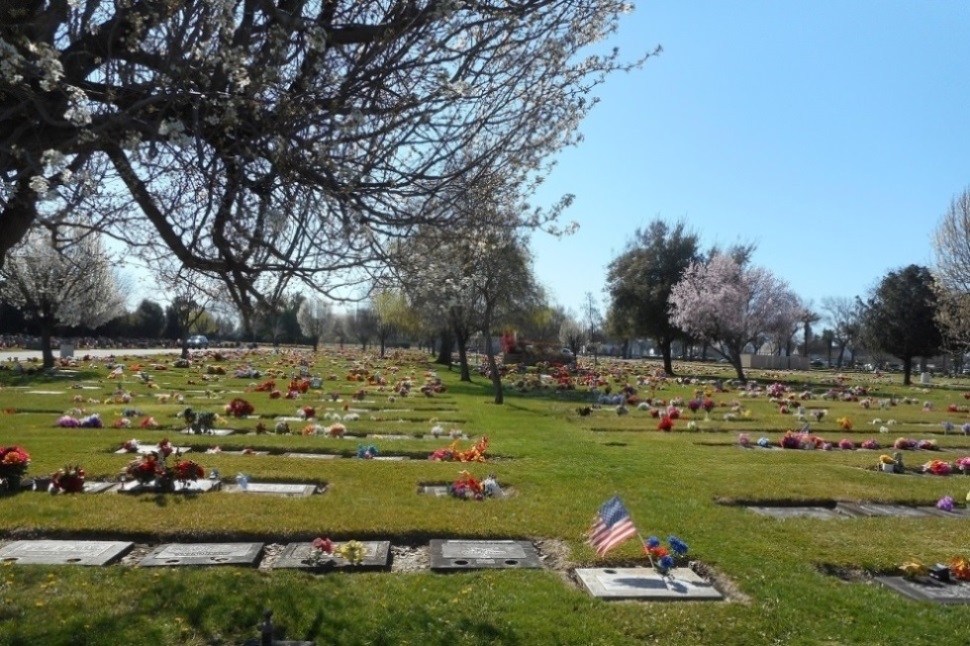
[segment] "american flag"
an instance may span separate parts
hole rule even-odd
[[[628,512],[618,496],[615,496],[602,505],[589,532],[589,544],[595,548],[598,556],[602,556],[610,550],[627,539],[636,535],[637,531]]]

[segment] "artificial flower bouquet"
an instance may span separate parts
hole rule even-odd
[[[669,536],[666,546],[661,544],[660,540],[654,536],[650,536],[644,545],[644,551],[650,561],[652,567],[662,576],[669,576],[670,570],[686,564],[686,557],[689,548],[685,543],[675,536]]]
[[[462,470],[458,477],[449,487],[449,494],[454,497],[466,500],[483,500],[488,497],[498,497],[502,495],[502,491],[495,476],[490,474],[484,479],[479,481],[466,470]]]
[[[311,550],[306,562],[315,567],[320,567],[332,561],[335,556],[339,556],[352,565],[360,565],[366,556],[366,546],[359,541],[351,540],[338,546],[328,538],[317,537],[311,544]]]
[[[51,493],[56,493],[60,492],[69,493],[83,493],[86,476],[85,470],[78,464],[73,465],[67,465],[51,475],[51,485],[50,489]]]
[[[0,447],[0,490],[17,491],[19,490],[22,479],[25,474],[30,463],[30,456],[21,446],[11,445],[13,446]]]

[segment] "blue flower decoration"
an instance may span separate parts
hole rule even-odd
[[[675,566],[674,558],[668,555],[660,558],[658,564],[658,569],[663,573],[664,573]]]
[[[647,546],[650,548],[654,548],[659,547],[660,543],[659,538],[652,536],[647,539]]]
[[[757,442],[758,446],[762,447],[767,448],[769,444],[769,439],[766,437],[761,437]]]
[[[674,536],[670,536],[668,539],[668,542],[672,551],[679,556],[684,556],[688,551],[688,546],[682,541],[678,538]]]

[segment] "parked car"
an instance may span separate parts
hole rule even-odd
[[[204,335],[192,335],[187,341],[187,347],[194,349],[204,349],[208,348],[209,342],[208,338]]]

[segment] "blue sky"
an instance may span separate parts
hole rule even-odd
[[[536,201],[547,202],[567,192],[577,196],[564,218],[581,224],[577,233],[560,241],[538,232],[532,238],[536,273],[554,301],[578,313],[587,291],[592,293],[606,312],[605,268],[623,249],[635,230],[656,218],[683,219],[701,235],[703,245],[756,242],[754,261],[789,282],[796,293],[819,306],[823,297],[864,295],[890,270],[910,264],[933,265],[932,234],[953,197],[970,186],[970,38],[970,3],[954,0],[925,2],[877,1],[660,0],[639,3],[611,42],[631,59],[662,44],[664,51],[638,71],[612,77],[594,92],[602,100],[580,127],[586,141],[564,152]]]

